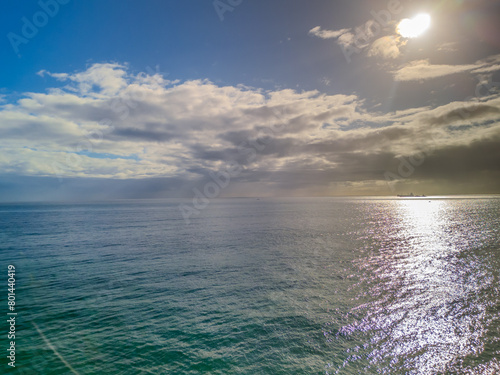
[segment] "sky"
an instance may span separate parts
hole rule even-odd
[[[386,1],[296,0],[189,0],[179,1],[85,0],[28,0],[4,4],[0,19],[0,201],[88,200],[179,197],[205,200],[218,197],[317,196],[423,194],[500,194],[500,2],[482,0]],[[429,24],[422,26],[422,13]]]

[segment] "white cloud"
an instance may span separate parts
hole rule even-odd
[[[0,171],[11,172],[14,166],[19,174],[56,175],[49,161],[67,165],[63,170],[66,176],[130,178],[142,178],[146,169],[148,175],[160,176],[189,174],[192,167],[212,167],[216,161],[193,159],[193,146],[200,145],[208,149],[224,148],[230,145],[218,136],[229,129],[250,132],[277,122],[288,122],[289,128],[283,132],[299,133],[322,125],[346,114],[353,115],[356,111],[355,96],[323,95],[316,91],[298,93],[292,90],[281,90],[269,92],[244,87],[218,86],[206,80],[187,81],[182,83],[144,74],[130,75],[125,66],[116,64],[95,64],[85,71],[73,74],[46,73],[58,80],[71,81],[71,86],[50,89],[45,93],[28,93],[15,104],[6,104],[0,112],[0,151],[4,156]],[[12,164],[12,155],[22,162]],[[107,161],[110,168],[102,168]],[[5,157],[6,149],[11,157]]]
[[[472,73],[474,74],[478,74],[491,73],[496,71],[500,71],[500,64],[496,64],[496,65],[487,66],[473,70]]]
[[[310,30],[309,33],[323,39],[336,39],[337,44],[341,46],[345,54],[349,55],[355,52],[358,53],[364,50],[368,51],[367,56],[378,56],[386,58],[393,59],[399,56],[400,52],[399,48],[404,44],[395,32],[394,28],[395,24],[391,22],[381,24],[379,18],[375,19],[371,19],[356,27],[337,30],[332,30],[322,29],[319,25]]]
[[[370,48],[368,52],[368,56],[380,56],[387,59],[394,59],[400,56],[400,47],[402,43],[399,38],[391,36],[385,36],[374,41]]]
[[[412,61],[399,69],[393,72],[394,78],[397,81],[421,81],[453,74],[468,72],[475,74],[480,74],[491,73],[500,70],[500,64],[497,63],[500,61],[500,55],[494,55],[482,60],[477,61],[473,64],[456,65],[438,64],[430,64],[429,59]]]
[[[417,81],[431,79],[448,75],[470,71],[478,67],[474,64],[464,65],[432,65],[427,58],[426,60],[421,60],[413,61],[393,73],[395,81]]]
[[[90,93],[95,95],[96,93],[93,87],[97,86],[102,94],[109,95],[114,95],[128,84],[125,79],[126,72],[124,71],[125,66],[118,64],[106,63],[108,64],[95,64],[89,67],[86,71],[72,74],[64,73],[52,73],[42,69],[38,74],[42,76],[47,75],[62,81],[69,80],[76,83],[80,93],[85,95]]]
[[[355,95],[328,95],[315,91],[298,92],[291,89],[268,91],[240,86],[218,86],[207,80],[177,82],[147,74],[131,75],[125,66],[100,64],[91,67],[86,71],[69,75],[63,79],[69,81],[73,86],[49,89],[46,93],[27,93],[23,99],[0,107],[0,172],[22,175],[136,179],[148,177],[164,177],[189,180],[218,169],[225,163],[236,160],[254,173],[254,180],[264,179],[269,170],[284,174],[299,184],[301,179],[292,173],[316,173],[326,186],[331,183],[327,178],[348,181],[377,180],[396,156],[407,155],[424,150],[439,151],[471,145],[475,142],[500,139],[500,99],[493,95],[480,102],[458,102],[435,108],[416,108],[390,113],[365,110],[361,99]],[[258,141],[260,136],[262,147],[250,161],[239,151],[243,145]],[[262,137],[270,134],[273,142],[263,144]],[[420,62],[414,65],[428,67],[429,62]]]
[[[309,31],[309,34],[313,35],[322,39],[333,39],[337,38],[346,33],[350,31],[350,29],[331,30],[321,29],[321,27],[320,26],[316,26]]]
[[[337,41],[338,44],[344,47],[354,46],[356,43],[356,38],[354,34],[350,32],[346,32],[339,37]],[[360,47],[356,47],[356,48],[360,48],[363,46],[358,46]]]

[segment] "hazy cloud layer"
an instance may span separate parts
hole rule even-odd
[[[491,73],[500,70],[500,64],[496,63],[499,60],[500,56],[493,56],[486,61],[479,61],[474,64],[462,65],[431,64],[428,59],[410,62],[393,73],[395,81],[421,81],[458,73],[469,72],[474,74]]]

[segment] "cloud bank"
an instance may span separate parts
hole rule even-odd
[[[90,181],[124,181],[118,185],[144,186],[143,195],[151,194],[152,185],[155,197],[166,191],[174,195],[190,195],[185,190],[232,163],[241,166],[241,172],[224,194],[231,195],[321,195],[366,193],[393,194],[389,187],[404,188],[417,185],[431,193],[463,186],[463,191],[499,193],[500,169],[500,97],[493,94],[481,101],[473,100],[451,103],[435,108],[416,108],[386,113],[367,110],[363,100],[355,95],[329,95],[314,91],[275,90],[269,91],[243,86],[219,86],[207,80],[171,81],[156,73],[132,73],[125,64],[94,64],[84,71],[72,73],[39,72],[54,84],[43,93],[28,92],[15,102],[6,101],[0,108],[0,175],[65,180],[83,179]],[[403,162],[415,157],[425,160],[412,166],[413,171],[401,173]]]

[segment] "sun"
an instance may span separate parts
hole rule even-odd
[[[397,27],[397,31],[402,37],[407,38],[415,38],[421,35],[430,27],[431,19],[430,15],[426,14],[419,14],[411,19],[404,19],[399,23]]]

